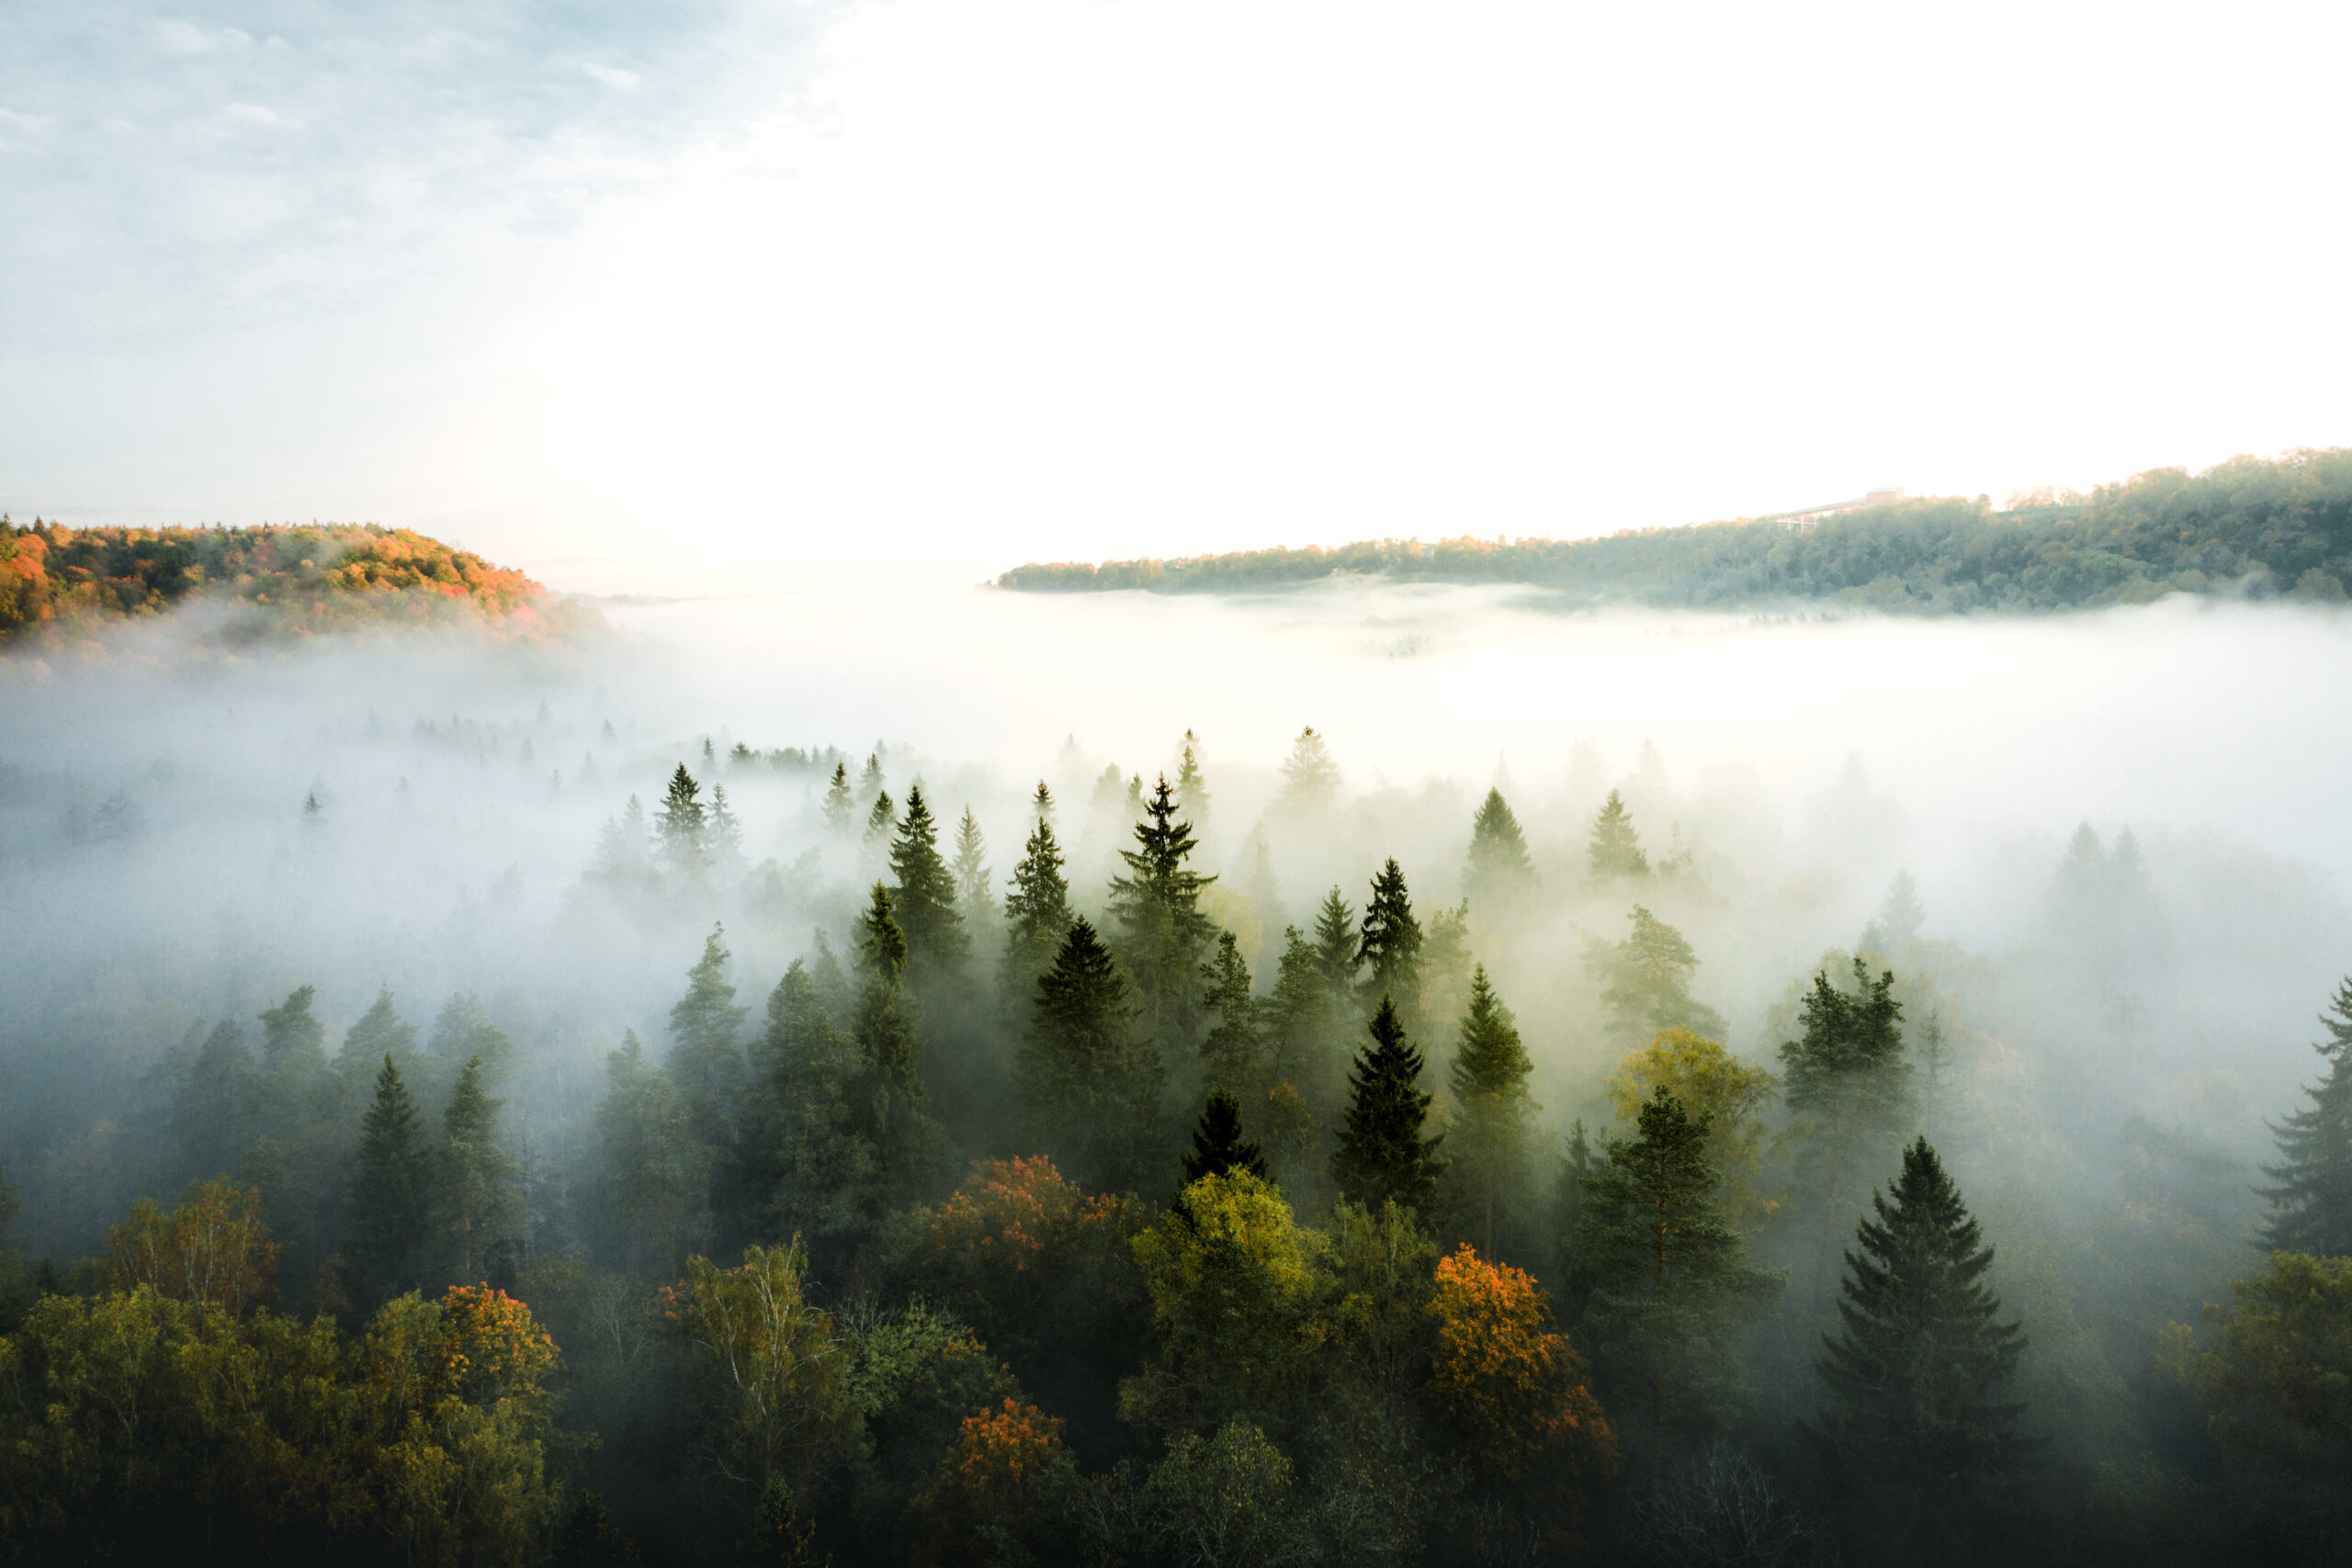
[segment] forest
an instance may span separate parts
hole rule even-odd
[[[12,911],[0,1105],[0,1553],[11,1561],[941,1564],[2294,1562],[2345,1556],[2352,1452],[2352,1013],[2341,908],[2287,868],[2202,840],[2084,825],[2000,886],[2016,935],[1979,949],[1939,934],[1932,888],[1875,857],[1886,806],[1850,768],[1807,839],[1781,840],[1642,748],[1626,768],[1580,747],[1569,775],[1458,791],[1351,781],[1311,727],[1276,767],[1222,766],[1189,730],[1148,769],[1068,748],[1027,784],[900,745],[756,747],[560,682],[511,694],[465,676],[478,711],[395,723],[335,665],[274,730],[245,717],[141,718],[141,768],[25,752],[0,772],[0,895]],[[1827,940],[1849,905],[1825,890],[1868,876],[1869,916]]]
[[[2083,495],[2052,489],[2017,497],[1997,512],[1987,498],[1898,500],[1796,524],[1764,518],[1624,532],[1584,539],[1453,537],[1430,543],[1395,539],[1170,559],[1023,565],[999,578],[1004,588],[1046,593],[1136,589],[1167,593],[1235,593],[1293,588],[1345,575],[1374,575],[1399,581],[1521,584],[1555,591],[1572,604],[1725,609],[1807,607],[1893,614],[2034,613],[2143,603],[2172,593],[2340,602],[2352,577],[2352,449],[2299,451],[2273,460],[2241,457],[2199,474],[2163,468]]]

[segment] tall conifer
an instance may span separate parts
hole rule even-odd
[[[839,761],[836,766],[822,801],[822,816],[827,828],[838,836],[847,837],[855,828],[855,806],[845,761]]]
[[[910,785],[905,812],[888,857],[897,880],[891,899],[895,917],[904,932],[918,974],[927,976],[955,973],[967,952],[967,940],[957,907],[958,890],[956,878],[937,848],[937,825],[924,801],[920,783]]]
[[[1420,956],[1424,934],[1414,914],[1404,875],[1397,862],[1391,856],[1373,881],[1362,925],[1357,958],[1365,970],[1361,990],[1367,1007],[1374,996],[1396,998],[1408,1020],[1418,1019],[1421,996]]]
[[[1268,1172],[1260,1145],[1244,1136],[1238,1100],[1232,1094],[1221,1089],[1210,1092],[1193,1134],[1193,1149],[1182,1159],[1185,1185],[1213,1175],[1224,1175],[1239,1169],[1264,1181]]]
[[[674,869],[690,872],[702,868],[708,856],[707,807],[699,799],[699,785],[681,761],[676,765],[657,816],[657,831],[666,859]]]
[[[1376,1213],[1387,1200],[1430,1215],[1434,1210],[1438,1179],[1446,1166],[1435,1154],[1443,1138],[1421,1135],[1432,1097],[1418,1088],[1425,1059],[1408,1040],[1392,998],[1383,994],[1369,1026],[1371,1043],[1357,1058],[1350,1083],[1351,1098],[1331,1164],[1331,1175],[1345,1200]]]
[[[516,1167],[497,1138],[497,1123],[503,1101],[491,1098],[484,1089],[482,1062],[473,1057],[461,1069],[444,1113],[442,1216],[448,1228],[447,1261],[458,1283],[477,1282],[514,1266],[525,1238],[524,1196]]]
[[[736,987],[724,977],[730,954],[724,943],[724,925],[715,924],[697,963],[687,972],[688,988],[670,1010],[669,1023],[673,1043],[667,1068],[680,1093],[696,1138],[714,1151],[729,1141],[742,1074],[741,1032],[748,1010],[735,1003]]]
[[[1004,908],[1007,931],[1000,984],[1008,1010],[1025,1016],[1038,977],[1050,966],[1069,931],[1073,917],[1062,855],[1048,816],[1052,801],[1040,782],[1036,821],[1010,880]]]
[[[1215,955],[1200,970],[1205,988],[1204,998],[1212,1024],[1200,1047],[1204,1075],[1211,1089],[1238,1095],[1262,1090],[1262,1044],[1258,1020],[1259,1005],[1248,966],[1239,954],[1238,941],[1231,931],[1220,931]]]
[[[1496,996],[1482,964],[1473,976],[1468,1010],[1461,1022],[1458,1046],[1449,1070],[1449,1088],[1461,1115],[1452,1134],[1452,1179],[1460,1199],[1457,1207],[1483,1237],[1482,1253],[1490,1258],[1498,1256],[1498,1211],[1501,1211],[1507,1237],[1511,1209],[1523,1196],[1526,1179],[1525,1122],[1532,1107],[1526,1086],[1532,1066],[1511,1013]]]
[[[1474,818],[1464,886],[1472,908],[1486,920],[1509,912],[1534,885],[1534,872],[1521,826],[1498,787],[1491,789]]]
[[[353,1233],[351,1256],[361,1297],[370,1305],[426,1284],[425,1254],[434,1209],[433,1157],[419,1109],[389,1055],[377,1075],[373,1097],[364,1118],[350,1191],[348,1214]]]
[[[1197,908],[1202,891],[1216,878],[1192,871],[1186,863],[1196,845],[1189,824],[1178,818],[1178,806],[1166,777],[1161,775],[1134,830],[1136,849],[1120,852],[1129,874],[1114,878],[1111,892],[1112,913],[1118,925],[1118,949],[1143,1006],[1141,1021],[1157,1044],[1191,1035],[1197,1013],[1200,964],[1216,927]]]
[[[2266,1240],[2272,1248],[2329,1258],[2352,1255],[2352,976],[2342,981],[2321,1021],[2328,1039],[2312,1046],[2327,1066],[2319,1082],[2304,1090],[2312,1104],[2290,1113],[2272,1129],[2280,1162],[2262,1168],[2273,1185],[2261,1192],[2272,1210]]]
[[[1072,1179],[1091,1187],[1136,1186],[1151,1167],[1163,1070],[1155,1043],[1136,1030],[1136,1009],[1127,979],[1089,921],[1074,919],[1052,965],[1037,982],[1033,1024],[1019,1055],[1022,1092],[1035,1138],[1047,1145]]]
[[[1596,880],[1648,875],[1650,867],[1629,812],[1617,790],[1611,789],[1597,816],[1589,839],[1588,860],[1591,876]]]

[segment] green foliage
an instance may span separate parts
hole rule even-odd
[[[1244,1137],[1239,1103],[1230,1092],[1221,1089],[1211,1091],[1193,1134],[1193,1149],[1182,1161],[1186,1186],[1205,1178],[1241,1170],[1263,1181],[1269,1175],[1260,1145]]]
[[[1088,920],[1074,919],[1050,969],[1037,982],[1033,1025],[1018,1057],[1022,1094],[1032,1134],[1072,1173],[1091,1186],[1140,1187],[1157,1163],[1157,1113],[1164,1076],[1156,1044],[1137,1032],[1128,980]]]
[[[1215,926],[1198,908],[1200,895],[1216,878],[1194,872],[1185,864],[1197,846],[1188,823],[1177,819],[1177,802],[1163,774],[1144,807],[1145,818],[1133,829],[1137,849],[1119,852],[1129,874],[1113,878],[1110,900],[1120,954],[1137,990],[1143,1030],[1163,1049],[1192,1035],[1197,1013],[1202,952],[1215,933]]]
[[[497,1138],[497,1123],[503,1102],[491,1098],[483,1089],[481,1059],[469,1059],[443,1112],[444,1134],[439,1215],[446,1228],[445,1259],[458,1281],[474,1281],[489,1271],[510,1273],[524,1239],[524,1210],[519,1172]]]
[[[377,1303],[418,1287],[426,1274],[435,1192],[433,1156],[417,1105],[389,1055],[377,1075],[373,1098],[364,1119],[349,1193],[349,1213],[353,1234],[351,1258],[362,1299]]]
[[[1272,1568],[1316,1560],[1315,1542],[1294,1500],[1293,1467],[1288,1458],[1255,1427],[1238,1419],[1224,1424],[1209,1438],[1185,1432],[1171,1439],[1166,1457],[1151,1471],[1143,1486],[1143,1516],[1149,1532],[1172,1561],[1242,1568]]]
[[[2273,1129],[2280,1163],[2262,1168],[2273,1184],[2261,1193],[2273,1211],[2266,1238],[2279,1250],[2327,1257],[2352,1256],[2352,976],[2342,981],[2321,1021],[2328,1038],[2313,1047],[2327,1065],[2320,1082],[2305,1090],[2312,1104],[2290,1113]]]
[[[1231,931],[1219,931],[1216,955],[1200,969],[1206,987],[1203,1001],[1213,1021],[1199,1047],[1204,1080],[1213,1090],[1232,1093],[1262,1093],[1266,1055],[1260,1027],[1260,1008],[1249,969],[1240,954],[1237,939]]]
[[[1418,1017],[1421,994],[1422,930],[1413,912],[1405,879],[1396,860],[1389,857],[1372,883],[1370,898],[1364,910],[1355,961],[1365,971],[1359,994],[1368,1010],[1374,997],[1400,998],[1408,1015]]]
[[[1532,1066],[1511,1013],[1496,996],[1482,964],[1476,970],[1467,1011],[1461,1021],[1458,1045],[1447,1077],[1458,1116],[1452,1132],[1449,1181],[1456,1224],[1464,1233],[1479,1236],[1486,1255],[1496,1257],[1498,1231],[1507,1241],[1520,1240],[1513,1222],[1527,1195],[1526,1122],[1533,1108],[1526,1087]]]
[[[1438,1179],[1446,1166],[1435,1154],[1444,1136],[1421,1135],[1432,1097],[1417,1087],[1424,1064],[1422,1054],[1409,1043],[1392,1000],[1384,994],[1369,1027],[1372,1044],[1358,1056],[1351,1078],[1351,1100],[1331,1163],[1332,1178],[1347,1201],[1371,1209],[1390,1201],[1423,1213],[1434,1213]]]
[[[1712,1038],[1721,1037],[1725,1031],[1721,1016],[1691,997],[1689,987],[1700,960],[1679,931],[1637,904],[1628,917],[1634,930],[1613,948],[1588,947],[1586,965],[1605,982],[1601,998],[1609,1010],[1611,1035],[1626,1045],[1644,1043],[1664,1030],[1683,1030]]]
[[[858,1043],[837,1026],[823,1006],[806,963],[796,959],[769,997],[764,1031],[755,1051],[755,1118],[749,1145],[757,1163],[749,1174],[778,1234],[801,1234],[827,1251],[862,1236],[881,1210],[880,1152],[861,1126],[859,1090],[864,1072]]]
[[[1836,1214],[1849,1175],[1894,1136],[1909,1105],[1908,1070],[1900,1027],[1902,1009],[1892,994],[1894,976],[1889,970],[1873,982],[1859,954],[1852,961],[1852,991],[1838,990],[1821,970],[1802,1004],[1803,1038],[1782,1043],[1785,1101],[1814,1145],[1810,1177],[1824,1214]]]
[[[905,935],[910,958],[923,976],[952,974],[959,968],[968,950],[968,940],[958,907],[959,890],[956,877],[937,848],[937,827],[924,801],[920,783],[910,788],[907,805],[888,856],[898,884],[892,890],[893,909]]]
[[[838,836],[846,838],[855,826],[855,806],[845,761],[839,761],[836,765],[821,802],[821,812],[826,827]]]
[[[1304,727],[1281,771],[1282,784],[1275,804],[1277,812],[1296,820],[1310,820],[1329,811],[1336,802],[1340,785],[1340,774],[1323,737],[1310,726]]]
[[[2282,1477],[2332,1488],[2336,1497],[2329,1512],[2340,1517],[2345,1487],[2352,1486],[2352,1258],[2271,1253],[2267,1274],[2232,1283],[2233,1303],[2205,1309],[2213,1335],[2211,1347],[2199,1346],[2189,1328],[2176,1325],[2167,1333],[2164,1348],[2167,1369],[2206,1411],[2209,1432],[2227,1450]]]
[[[628,1277],[670,1276],[694,1237],[709,1168],[709,1151],[695,1137],[687,1112],[668,1076],[650,1062],[634,1031],[628,1031],[621,1047],[607,1056],[608,1091],[596,1110],[599,1181],[604,1206],[613,1226],[608,1247]]]
[[[687,972],[688,989],[670,1010],[669,1025],[674,1043],[667,1065],[670,1078],[679,1090],[694,1134],[707,1146],[717,1148],[726,1141],[742,1077],[743,1060],[740,1042],[747,1010],[735,1003],[736,987],[724,977],[731,955],[724,943],[724,927],[715,923],[697,963]]]
[[[1534,886],[1535,875],[1521,825],[1497,786],[1490,789],[1474,818],[1464,885],[1471,906],[1485,919],[1510,915]]]
[[[1074,919],[1062,853],[1049,819],[1050,795],[1042,781],[1038,786],[1036,819],[1013,873],[1004,904],[1006,943],[1000,976],[1001,989],[1009,1008],[1024,1014],[1039,976],[1050,966]]]
[[[1591,877],[1595,880],[1647,876],[1651,868],[1628,809],[1617,790],[1611,789],[1597,815],[1588,840],[1588,863]]]
[[[689,875],[704,869],[710,860],[708,809],[700,799],[700,786],[681,761],[676,767],[666,788],[663,802],[656,815],[656,830],[665,858],[673,869]]]

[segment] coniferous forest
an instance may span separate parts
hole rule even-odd
[[[1752,783],[1677,775],[1658,749],[1573,748],[1565,767],[1437,757],[1410,786],[1346,763],[1348,741],[1302,727],[1283,756],[1228,756],[1206,724],[1131,757],[1064,748],[1004,767],[893,743],[704,731],[570,653],[425,641],[241,655],[177,671],[15,667],[0,784],[9,964],[0,992],[0,1558],[19,1562],[962,1564],[2308,1562],[2352,1553],[2352,926],[2313,875],[2213,835],[2069,821],[1979,864],[1918,875],[1891,852],[1894,807],[1854,763],[1783,829]]]

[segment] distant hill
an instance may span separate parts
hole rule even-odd
[[[259,637],[334,631],[388,623],[465,620],[511,633],[534,634],[593,622],[594,613],[571,607],[529,577],[410,530],[363,525],[76,529],[40,520],[22,527],[0,516],[0,642],[96,632],[108,623],[155,615],[199,600],[228,606],[230,635]]]
[[[1524,584],[1554,589],[1581,603],[1730,608],[1809,604],[1905,613],[2038,612],[2145,602],[2177,592],[2341,602],[2352,575],[2352,449],[2302,450],[2277,459],[2235,458],[2200,474],[2159,469],[2083,496],[2048,492],[1998,512],[1984,498],[1894,501],[1803,522],[1758,519],[1624,532],[1589,539],[1370,541],[1333,548],[1275,549],[1174,559],[1024,565],[998,579],[1003,588],[1045,593],[1137,589],[1164,593],[1269,592],[1358,573],[1409,581]]]

